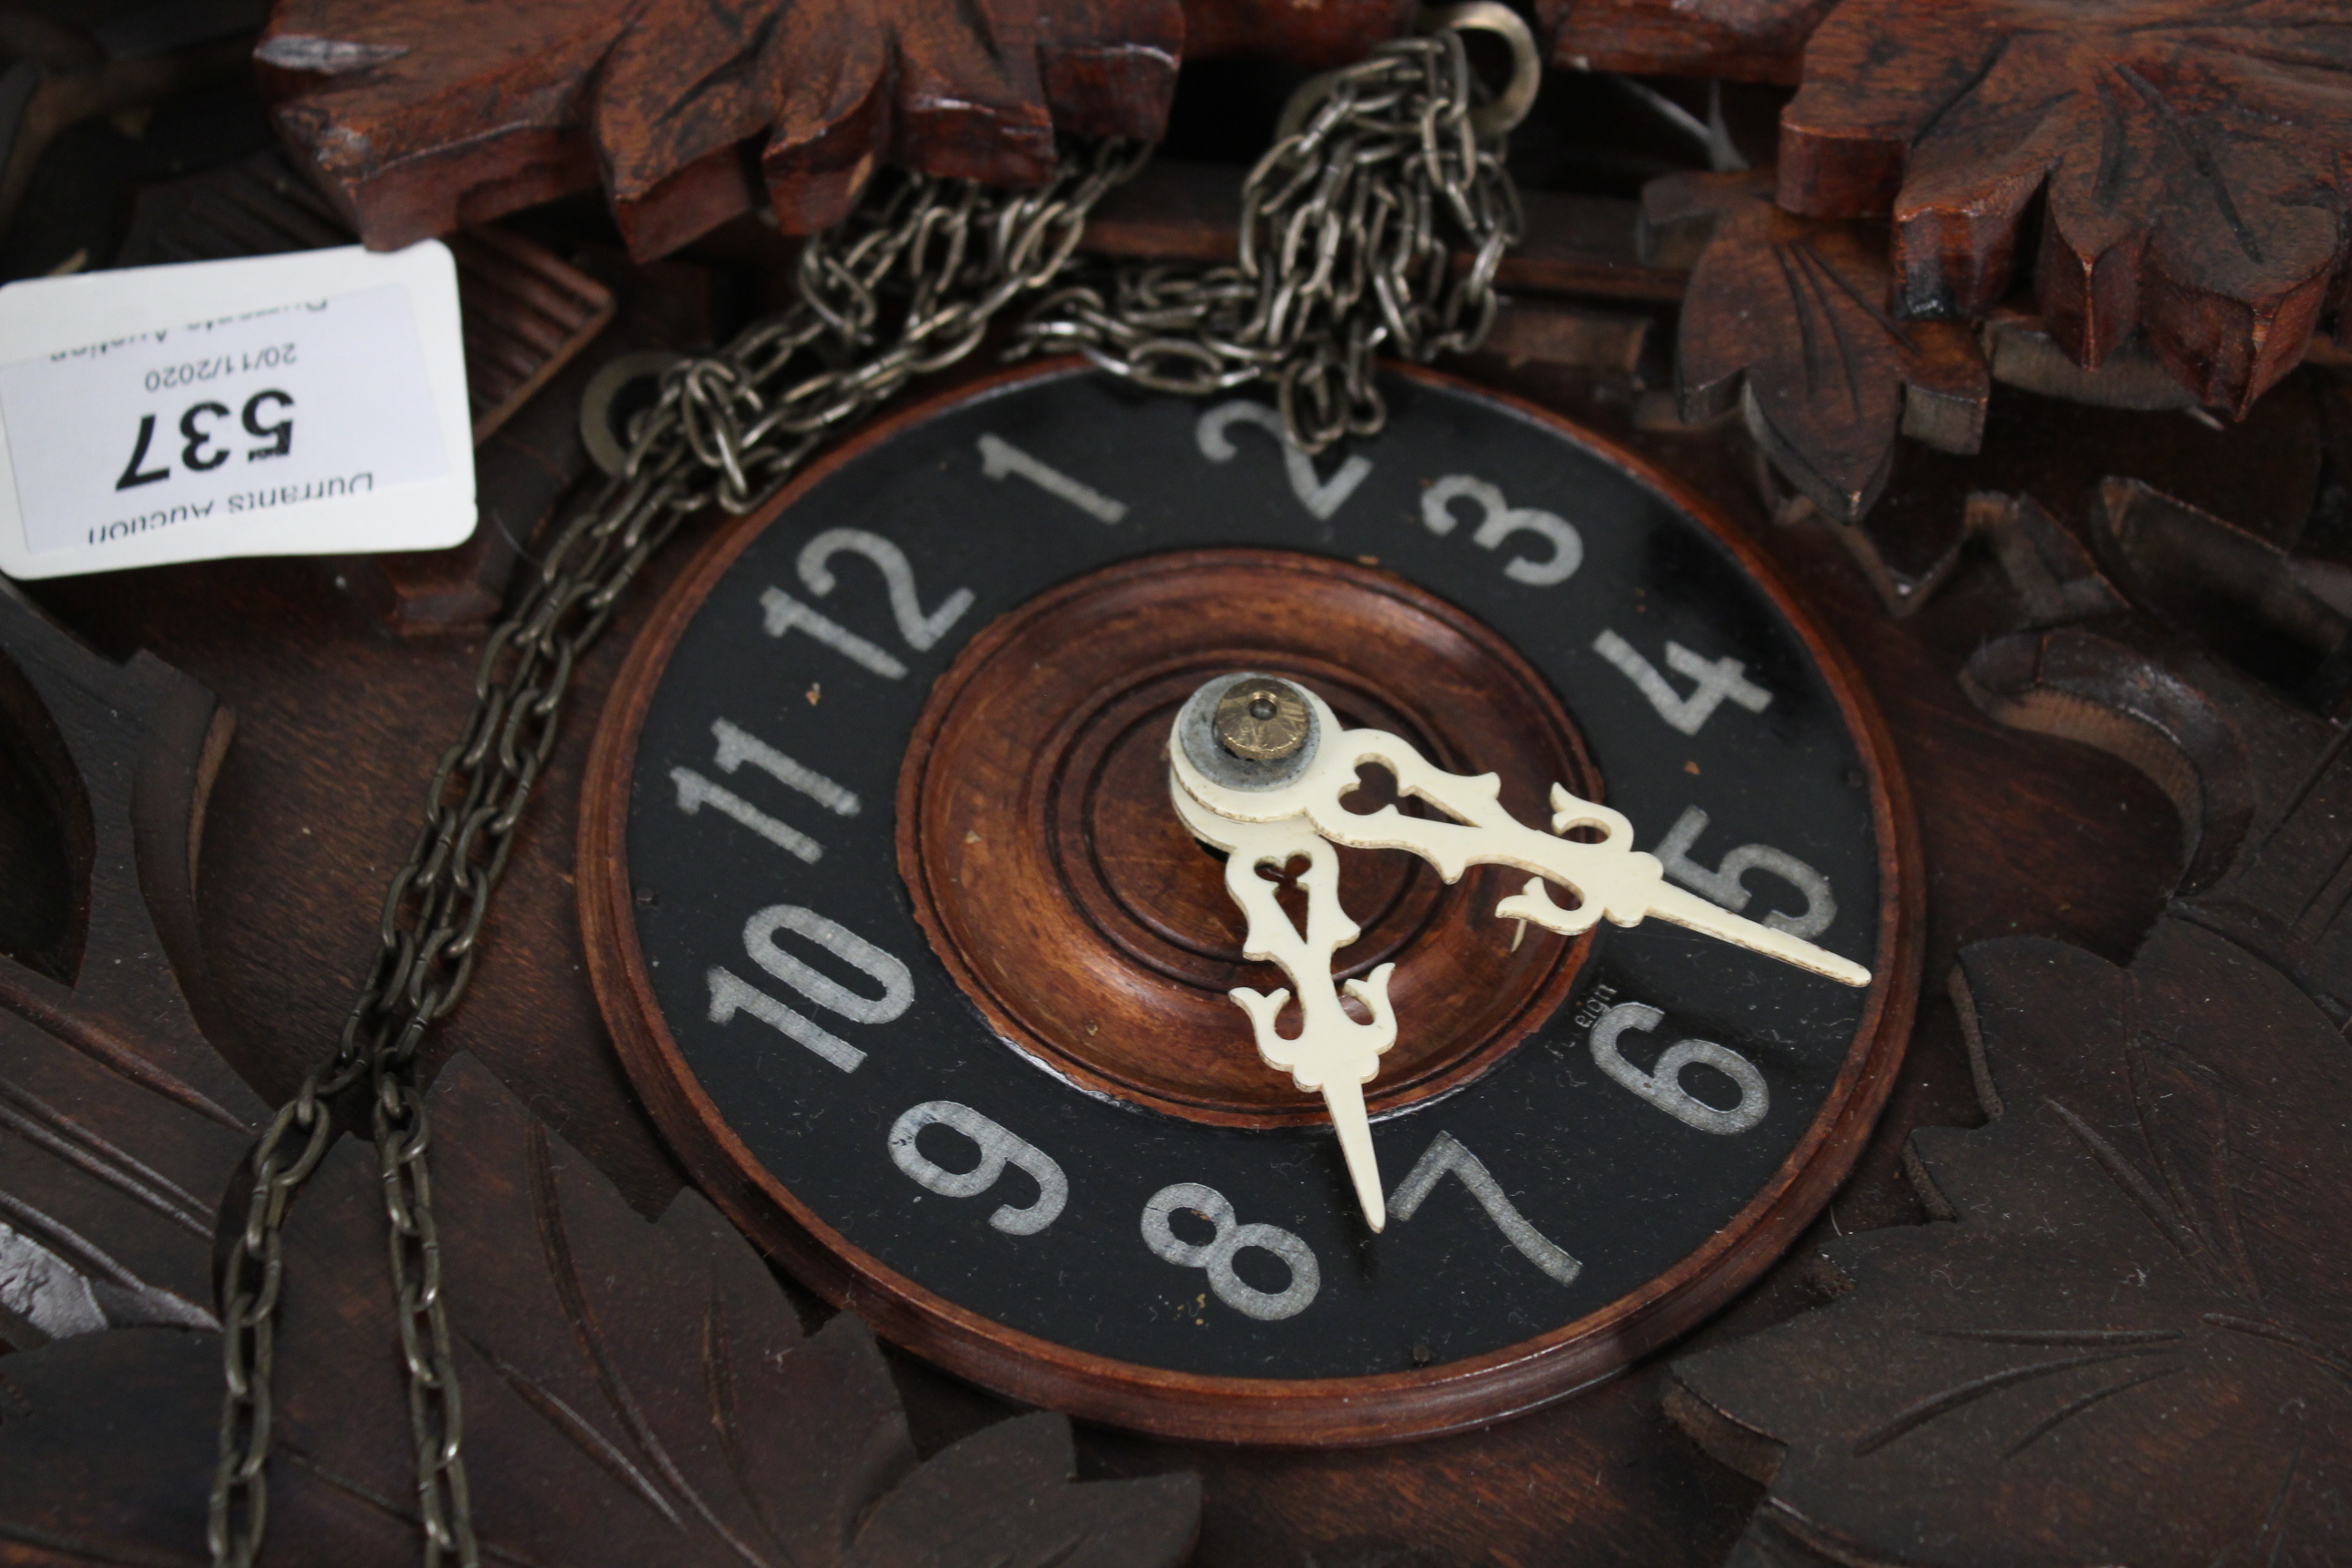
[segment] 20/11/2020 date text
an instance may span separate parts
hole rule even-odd
[[[152,393],[229,376],[295,364],[298,346],[292,342],[219,356],[148,371],[143,377],[146,391]]]
[[[224,404],[205,400],[186,408],[176,424],[184,441],[179,456],[180,464],[194,472],[205,472],[222,466],[235,453],[222,439],[234,426],[224,423],[231,418],[231,410]],[[235,419],[249,436],[268,444],[247,447],[244,453],[248,461],[289,456],[293,439],[292,395],[279,389],[263,389],[248,397]],[[169,479],[173,470],[167,459],[147,468],[158,421],[154,414],[142,414],[131,456],[113,489],[119,491]]]

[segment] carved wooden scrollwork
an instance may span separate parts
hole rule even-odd
[[[438,0],[280,0],[257,52],[280,130],[372,247],[393,247],[602,183],[633,254],[657,257],[764,201],[788,233],[810,232],[838,220],[881,164],[1016,186],[1041,184],[1054,166],[1055,131],[1158,140],[1181,58],[1244,50],[1319,68],[1411,26],[1412,0],[1349,0],[1312,6],[1256,7],[1214,0],[993,0],[961,7],[904,0],[534,0],[468,11],[460,27]]]
[[[224,1384],[212,1267],[222,1203],[268,1112],[215,1047],[193,893],[204,800],[230,734],[211,695],[149,654],[113,666],[0,590],[0,791],[40,797],[61,846],[63,878],[49,877],[11,812],[0,869],[14,876],[0,972],[0,1550],[7,1562],[202,1563]],[[813,1335],[752,1249],[697,1194],[648,1223],[488,1070],[463,1055],[444,1067],[434,1089],[442,1263],[457,1304],[467,1452],[485,1561],[595,1564],[790,1563],[845,1568],[1171,1568],[1191,1551],[1201,1489],[1189,1474],[1076,1485],[1068,1422],[1043,1414],[990,1426],[919,1461],[887,1364],[862,1322],[841,1315]],[[393,1300],[383,1288],[383,1200],[373,1149],[348,1137],[331,1148],[287,1231],[288,1288],[275,1351],[276,1443],[268,1563],[409,1563],[417,1552],[414,1459]],[[65,883],[50,921],[24,921],[27,878]]]
[[[194,868],[205,795],[229,736],[230,718],[200,686],[147,655],[118,667],[92,654],[0,585],[0,784],[28,784],[53,828],[59,896],[46,931],[19,931],[0,962],[0,1340],[21,1348],[138,1323],[214,1328],[211,1269],[215,1208],[267,1111],[206,1040],[197,1019],[213,1016],[197,948]],[[42,876],[8,865],[12,912],[22,914]]]
[[[2051,331],[2079,362],[2095,365],[2137,326],[2201,402],[2238,414],[2301,359],[2345,255],[2345,183],[2352,145],[2352,19],[2312,0],[2261,0],[2220,10],[2194,0],[2135,0],[2089,15],[2062,0],[1843,0],[1808,40],[1803,88],[1783,114],[1778,197],[1792,212],[1819,216],[1893,216],[1902,303],[1910,313],[1980,317],[2002,299],[2019,266],[2027,266]],[[2037,204],[2042,214],[2038,254],[2018,253]]]
[[[1676,381],[1683,418],[1695,422],[1740,406],[1759,446],[1791,483],[1833,521],[1852,524],[1874,504],[1891,472],[1898,431],[1950,452],[1973,453],[1980,440],[1990,379],[1974,333],[1954,323],[1900,320],[1888,298],[1884,232],[1870,226],[1800,218],[1773,205],[1769,174],[1674,175],[1652,183],[1644,192],[1643,219],[1656,244],[1680,248],[1705,244],[1693,270],[1680,324]]]
[[[1576,10],[1559,34],[1555,58],[1592,66],[1802,83],[1782,112],[1771,189],[1780,213],[1772,266],[1758,262],[1761,218],[1722,228],[1731,256],[1698,266],[1682,335],[1685,385],[1706,384],[1722,363],[1767,360],[1755,340],[1800,342],[1819,308],[1791,308],[1802,270],[1788,267],[1792,235],[1820,256],[1835,246],[1851,252],[1849,335],[1801,363],[1807,395],[1826,405],[1841,381],[1852,387],[1853,420],[1749,416],[1764,448],[1793,486],[1843,521],[1866,511],[1895,448],[1885,410],[1918,390],[1906,338],[1930,321],[1983,331],[2011,361],[2039,347],[2050,364],[2019,368],[2037,383],[2110,401],[2160,364],[2180,399],[2239,417],[2303,360],[2328,316],[2344,306],[2352,147],[2352,20],[2315,0],[2265,0],[2221,11],[2186,0],[2134,0],[2090,14],[2064,0],[1843,0],[1822,5],[1787,0],[1613,0]],[[1693,183],[1675,175],[1650,198],[1653,209],[1691,211]],[[2135,384],[2134,406],[2163,406],[2164,392]],[[2110,361],[2131,361],[2129,371],[2092,385]],[[2019,284],[2031,283],[2032,314],[2019,315]],[[1801,71],[1783,69],[1801,39]]]
[[[2054,539],[2031,501],[2013,501],[2002,551],[2030,625],[1978,652],[1964,678],[1978,703],[2002,721],[2087,741],[2138,764],[2176,800],[2185,830],[2180,889],[2126,967],[2056,942],[2015,937],[1965,948],[1952,983],[1987,1127],[1915,1132],[1908,1168],[1935,1224],[1853,1236],[1824,1249],[1820,1275],[1835,1302],[1759,1336],[1678,1363],[1668,1407],[1713,1453],[1770,1486],[1736,1562],[1866,1563],[2328,1562],[2341,1548],[2340,1492],[2352,1470],[2352,1270],[2341,1243],[2351,1214],[2332,1167],[2352,1105],[2341,1031],[2352,1016],[2352,783],[2340,667],[2352,647],[2336,573],[2134,483],[2111,479],[2096,502],[2090,552]],[[2210,627],[2235,626],[2217,653]]]

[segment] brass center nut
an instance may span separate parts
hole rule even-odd
[[[1291,756],[1305,743],[1310,731],[1310,716],[1302,694],[1288,683],[1266,678],[1254,678],[1235,683],[1219,698],[1213,722],[1213,732],[1223,748],[1236,757],[1254,762],[1274,762]]]

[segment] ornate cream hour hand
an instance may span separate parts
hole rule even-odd
[[[1360,848],[1401,848],[1423,857],[1450,883],[1473,864],[1499,863],[1538,873],[1519,893],[1499,902],[1496,913],[1572,935],[1590,930],[1603,917],[1627,927],[1653,915],[1850,985],[1867,985],[1872,976],[1865,967],[1780,930],[1741,917],[1665,880],[1657,857],[1633,849],[1632,826],[1623,815],[1553,786],[1551,833],[1520,824],[1500,805],[1498,774],[1458,775],[1434,766],[1406,741],[1381,731],[1342,729],[1321,698],[1286,682],[1252,677],[1267,690],[1296,697],[1297,718],[1283,731],[1291,746],[1278,757],[1239,752],[1217,725],[1217,702],[1240,688],[1232,682],[1213,682],[1186,704],[1170,753],[1174,787],[1213,816],[1238,822],[1276,823],[1301,817],[1326,839]],[[1393,773],[1399,794],[1425,800],[1456,820],[1408,817],[1391,806],[1362,816],[1346,811],[1342,800],[1358,786],[1357,768],[1376,762]],[[1577,895],[1577,908],[1561,909],[1543,885],[1548,879]],[[1581,826],[1601,834],[1592,843],[1559,837]]]
[[[1334,985],[1332,953],[1355,941],[1360,931],[1339,906],[1338,855],[1302,817],[1267,824],[1219,817],[1171,784],[1175,808],[1196,837],[1226,851],[1225,887],[1248,921],[1244,951],[1250,960],[1277,963],[1291,982],[1291,989],[1263,993],[1244,986],[1228,993],[1249,1016],[1258,1051],[1269,1067],[1290,1073],[1300,1090],[1321,1093],[1331,1115],[1367,1224],[1376,1233],[1385,1226],[1385,1202],[1370,1134],[1361,1086],[1376,1075],[1381,1057],[1396,1040],[1396,1025],[1386,987],[1395,965],[1384,963],[1362,979]],[[1276,885],[1256,874],[1260,865],[1280,868],[1303,857],[1310,865],[1296,880],[1307,896],[1306,928],[1303,934],[1278,901]],[[1276,1022],[1295,991],[1300,1020],[1296,1036],[1282,1036]],[[1360,1022],[1342,1006],[1341,990],[1370,1010],[1370,1021]]]

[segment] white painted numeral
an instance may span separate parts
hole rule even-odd
[[[814,863],[822,857],[822,846],[810,837],[763,812],[729,790],[691,769],[676,765],[671,771],[679,809],[688,816],[697,815],[702,805],[709,805],[804,862]]]
[[[1741,879],[1749,869],[1761,870],[1783,879],[1797,889],[1807,900],[1803,914],[1793,916],[1776,910],[1764,916],[1763,924],[1811,941],[1827,930],[1835,919],[1836,906],[1828,879],[1811,866],[1775,847],[1759,844],[1743,845],[1727,852],[1718,868],[1711,870],[1689,858],[1689,852],[1710,821],[1706,812],[1696,805],[1688,806],[1654,850],[1667,876],[1737,913],[1744,910],[1754,896]]]
[[[1424,523],[1431,531],[1441,536],[1450,535],[1458,522],[1452,505],[1457,500],[1469,500],[1479,508],[1482,520],[1471,541],[1481,549],[1494,550],[1513,535],[1524,532],[1534,534],[1549,544],[1549,556],[1540,560],[1522,556],[1509,560],[1503,570],[1507,579],[1533,586],[1549,586],[1567,580],[1580,568],[1584,555],[1580,532],[1565,520],[1542,510],[1511,507],[1497,486],[1475,477],[1458,474],[1439,479],[1423,494],[1422,508]]]
[[[830,595],[837,582],[829,563],[836,553],[860,554],[873,563],[883,575],[895,620],[903,640],[916,651],[928,651],[971,607],[975,597],[969,589],[959,588],[928,615],[920,609],[912,570],[903,552],[895,543],[867,530],[844,527],[827,530],[808,540],[798,558],[798,574],[810,592],[821,597]]]
[[[905,1013],[914,998],[910,971],[899,959],[838,923],[804,907],[779,904],[758,911],[746,921],[742,937],[747,955],[771,976],[791,986],[811,1002],[854,1022],[871,1025],[891,1022]],[[864,973],[882,987],[879,997],[861,995],[782,947],[776,937],[788,931]]]
[[[770,746],[723,718],[714,721],[712,729],[716,743],[716,766],[730,775],[746,762],[843,817],[856,816],[861,805],[856,794]]]
[[[1770,701],[1772,694],[1746,679],[1744,662],[1728,657],[1710,661],[1674,641],[1666,644],[1666,664],[1674,670],[1697,683],[1687,696],[1679,693],[1649,660],[1612,629],[1604,629],[1594,641],[1594,649],[1628,677],[1672,727],[1685,735],[1695,735],[1727,698],[1751,713],[1761,713]]]
[[[956,1198],[973,1197],[992,1188],[1009,1163],[1030,1175],[1039,1185],[1039,1197],[1026,1207],[1002,1205],[988,1217],[991,1226],[1009,1236],[1028,1237],[1047,1228],[1067,1204],[1068,1184],[1059,1163],[990,1118],[957,1101],[937,1100],[917,1105],[899,1116],[889,1131],[887,1144],[892,1160],[903,1173],[931,1193]],[[950,1172],[929,1159],[916,1145],[922,1128],[941,1125],[962,1134],[979,1148],[979,1163],[969,1172]]]
[[[985,477],[1000,480],[1009,475],[1021,478],[1108,525],[1118,524],[1128,512],[1127,505],[1055,468],[992,434],[982,434],[977,438]]]
[[[894,656],[776,587],[769,587],[761,595],[765,632],[780,638],[789,631],[799,630],[871,671],[887,679],[900,679],[906,674],[906,666]]]
[[[1327,481],[1318,479],[1312,458],[1291,442],[1279,414],[1269,406],[1247,400],[1235,400],[1214,406],[1202,415],[1196,427],[1196,437],[1202,455],[1218,463],[1230,462],[1238,453],[1229,429],[1237,423],[1255,426],[1270,434],[1281,449],[1289,483],[1300,503],[1318,521],[1328,521],[1371,472],[1371,464],[1360,455],[1348,458]]]
[[[799,1013],[767,995],[722,967],[713,966],[706,974],[710,994],[709,1021],[721,1026],[731,1022],[739,1011],[752,1015],[844,1072],[854,1072],[864,1061],[866,1054]]]
[[[730,775],[746,762],[842,816],[855,816],[860,805],[855,794],[787,756],[723,718],[713,722],[717,767]],[[805,862],[814,863],[822,857],[822,846],[814,838],[772,816],[692,769],[678,765],[670,770],[680,810],[692,816],[706,804]]]
[[[1591,1029],[1591,1051],[1595,1063],[1619,1084],[1697,1131],[1722,1135],[1742,1133],[1759,1122],[1769,1109],[1769,1091],[1761,1074],[1745,1058],[1726,1047],[1698,1039],[1683,1040],[1662,1052],[1653,1071],[1645,1074],[1620,1053],[1618,1040],[1625,1031],[1648,1032],[1664,1016],[1661,1010],[1635,1001],[1612,1006]],[[1695,1063],[1709,1066],[1731,1079],[1740,1090],[1740,1100],[1730,1110],[1718,1109],[1691,1095],[1679,1082],[1683,1068]]]
[[[1388,1201],[1389,1215],[1397,1221],[1410,1221],[1445,1174],[1456,1174],[1512,1246],[1538,1268],[1563,1286],[1573,1284],[1580,1273],[1580,1262],[1543,1236],[1519,1213],[1486,1166],[1449,1132],[1440,1132]]]
[[[853,1022],[869,1025],[887,1023],[903,1015],[913,1000],[912,976],[905,964],[892,954],[833,921],[803,907],[778,904],[753,914],[743,928],[745,953],[769,975],[791,986],[806,1000]],[[761,1019],[845,1072],[856,1071],[866,1054],[791,1007],[767,995],[720,966],[708,971],[711,1023],[726,1025],[742,1011]],[[882,988],[879,997],[861,995],[783,949],[776,938],[784,931],[799,936],[866,975]]]
[[[1232,1204],[1221,1192],[1200,1184],[1183,1183],[1164,1187],[1148,1202],[1141,1218],[1142,1238],[1154,1255],[1173,1265],[1205,1269],[1212,1290],[1229,1307],[1260,1321],[1276,1321],[1295,1316],[1311,1305],[1320,1289],[1319,1265],[1306,1241],[1290,1232],[1262,1223],[1238,1224]],[[1280,1292],[1262,1291],[1241,1279],[1233,1268],[1235,1253],[1255,1247],[1281,1260],[1290,1273],[1288,1285]],[[1170,1226],[1171,1216],[1179,1210],[1190,1211],[1214,1227],[1209,1241],[1193,1245],[1177,1237]]]

